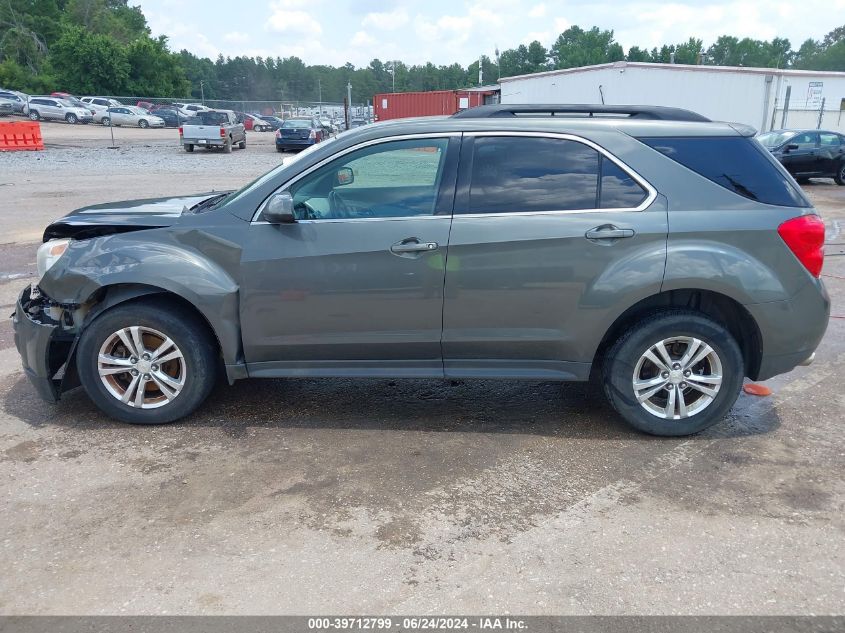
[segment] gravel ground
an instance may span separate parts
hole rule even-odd
[[[171,425],[146,429],[116,424],[100,414],[80,391],[69,394],[58,406],[40,402],[24,376],[7,328],[0,335],[0,614],[490,613],[557,614],[842,614],[845,593],[845,446],[842,441],[845,314],[845,189],[820,180],[805,188],[826,218],[830,242],[825,270],[835,313],[815,364],[768,382],[775,394],[767,399],[743,395],[725,423],[687,440],[650,438],[633,432],[613,414],[594,385],[471,381],[251,380],[220,388],[193,417]],[[101,128],[44,125],[48,151],[0,155],[0,215],[7,230],[0,246],[0,308],[8,314],[19,289],[33,276],[35,243],[48,220],[84,203],[239,186],[279,162],[268,135],[250,135],[250,148],[230,155],[180,152],[170,131],[118,130],[122,149],[107,151]]]

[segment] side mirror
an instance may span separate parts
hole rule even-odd
[[[791,143],[787,145],[786,144],[785,151],[799,150],[799,145],[794,143]]]
[[[335,186],[342,186],[351,184],[354,182],[355,178],[352,168],[348,167],[342,167],[336,172],[335,181]]]
[[[270,197],[266,204],[262,214],[264,219],[271,224],[284,224],[295,223],[294,208],[293,198],[289,192],[284,191],[275,194]]]

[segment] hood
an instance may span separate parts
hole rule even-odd
[[[200,212],[213,201],[229,193],[230,192],[214,192],[184,196],[125,201],[88,206],[78,209],[51,223],[44,232],[43,240],[63,238],[86,239],[105,235],[171,226],[177,223],[183,214]]]

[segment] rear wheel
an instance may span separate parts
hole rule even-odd
[[[120,420],[135,424],[159,424],[173,421],[192,413],[208,396],[216,380],[218,365],[217,351],[205,324],[197,317],[186,310],[162,303],[142,303],[135,302],[116,307],[99,316],[82,334],[77,351],[77,367],[82,384],[92,401],[105,413]]]
[[[720,421],[728,412],[737,399],[744,375],[744,361],[738,344],[726,328],[699,313],[685,310],[673,310],[655,314],[633,327],[615,343],[607,354],[604,369],[604,388],[610,403],[629,424],[646,433],[665,436],[681,436],[697,433]]]
[[[105,126],[110,126],[111,124],[110,118],[108,117],[104,117],[102,120],[102,125]]]
[[[245,139],[238,144],[239,149],[246,149],[247,144],[246,142],[246,138],[243,138]]]
[[[186,152],[190,152],[189,153],[194,151],[194,145],[192,144],[186,144],[184,147]]]
[[[230,137],[226,139],[226,140],[223,147],[223,152],[228,154],[232,152],[232,141],[231,137]]]
[[[845,161],[842,161],[838,167],[837,171],[834,177],[836,184],[841,186],[845,186]]]

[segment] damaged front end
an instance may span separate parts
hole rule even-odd
[[[79,317],[79,306],[75,304],[59,304],[43,294],[38,287],[33,285],[24,289],[18,299],[15,312],[12,316],[15,343],[22,359],[23,369],[40,396],[50,402],[56,402],[64,391],[79,385],[76,369],[71,361],[79,335],[79,329],[76,324]]]

